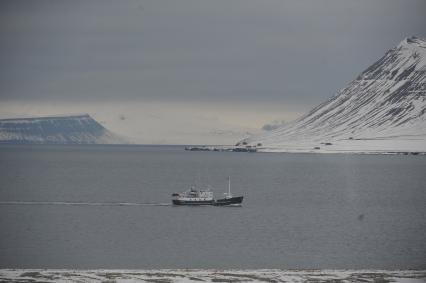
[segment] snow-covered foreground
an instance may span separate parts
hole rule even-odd
[[[156,282],[160,283],[175,282],[292,282],[296,283],[301,282],[382,282],[402,282],[406,283],[411,282],[426,282],[426,270],[397,270],[393,271],[385,270],[272,270],[268,269],[250,270],[188,270],[178,269],[174,270],[170,269],[160,270],[77,270],[43,269],[0,269],[0,281],[3,282]]]

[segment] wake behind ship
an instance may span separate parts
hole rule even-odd
[[[243,196],[234,197],[231,193],[230,178],[228,178],[228,191],[225,195],[225,197],[220,199],[215,199],[212,191],[208,189],[204,190],[199,190],[192,186],[190,190],[180,193],[172,193],[172,203],[175,205],[212,205],[216,206],[237,205],[241,205],[243,200]]]

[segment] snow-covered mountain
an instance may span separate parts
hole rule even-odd
[[[123,139],[109,131],[87,114],[82,115],[60,116],[7,119],[0,119],[0,143],[25,144],[122,144],[127,142]]]
[[[421,151],[426,152],[426,40],[415,37],[405,39],[394,48],[386,52],[384,56],[364,71],[355,79],[329,99],[298,119],[273,131],[250,138],[244,141],[253,145],[261,143],[265,151],[309,151],[313,150],[331,152],[347,151],[378,152],[409,151]]]

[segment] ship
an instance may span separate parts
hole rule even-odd
[[[172,193],[172,203],[175,205],[202,205],[225,206],[241,206],[243,200],[243,196],[239,196],[235,197],[231,194],[231,181],[229,176],[228,179],[228,192],[224,193],[224,197],[219,199],[215,199],[213,192],[209,189],[197,189],[194,185],[188,190],[184,192],[180,193]]]

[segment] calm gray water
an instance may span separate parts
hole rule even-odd
[[[401,156],[318,154],[261,154],[206,152],[186,152],[180,147],[140,146],[11,146],[1,145],[0,151],[0,268],[322,268],[372,268],[376,269],[415,268],[426,268],[426,158],[422,156]],[[217,196],[226,190],[228,174],[232,177],[233,193],[245,195],[243,207],[176,207],[169,205],[109,205],[109,203],[169,204],[171,193],[185,190],[192,183],[213,185]]]

